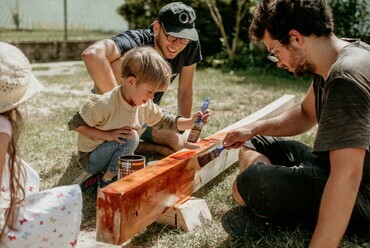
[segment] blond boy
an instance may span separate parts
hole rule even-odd
[[[119,155],[132,155],[139,143],[139,138],[148,126],[168,130],[179,133],[187,129],[191,129],[195,120],[200,116],[206,123],[210,110],[195,113],[192,118],[185,118],[165,112],[151,100],[156,92],[165,91],[170,82],[172,72],[168,63],[151,47],[139,47],[130,50],[124,55],[121,70],[122,75],[121,84],[103,95],[97,95],[93,94],[75,115],[71,119],[68,124],[70,129],[78,132],[79,165],[86,171],[80,178],[79,182],[83,182],[93,175],[98,175],[100,187],[103,187],[116,179]],[[100,172],[105,173],[100,180]]]

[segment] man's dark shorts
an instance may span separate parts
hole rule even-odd
[[[146,142],[151,143],[155,143],[153,142],[152,131],[152,127],[147,127],[147,128],[144,132],[140,137],[140,139]]]
[[[244,145],[264,155],[270,159],[272,165],[267,165],[261,162],[252,165],[236,177],[236,182],[238,191],[243,200],[252,211],[260,215],[266,216],[277,222],[282,224],[295,225],[302,223],[312,228],[316,225],[321,198],[329,173],[329,167],[313,153],[311,148],[297,141],[263,136],[256,136]],[[348,231],[366,230],[368,227],[368,221],[363,218],[355,205]]]

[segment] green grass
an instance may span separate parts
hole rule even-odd
[[[30,100],[26,107],[28,117],[20,142],[21,155],[27,161],[40,173],[42,189],[69,184],[82,172],[76,163],[77,145],[75,132],[68,131],[67,122],[74,112],[78,109],[88,96],[92,85],[92,81],[83,66],[74,66],[73,73],[69,73],[72,68],[65,68],[63,75],[51,75],[37,76],[46,86],[44,91]],[[274,73],[257,71],[239,72],[224,72],[212,69],[197,69],[194,85],[194,111],[198,110],[206,96],[210,96],[211,100],[210,108],[213,112],[208,124],[203,128],[202,137],[206,137],[254,112],[278,98],[284,94],[295,94],[297,103],[304,97],[309,84],[309,79],[299,79],[292,76],[279,77]],[[236,205],[231,196],[231,184],[238,171],[238,167],[236,163],[205,186],[196,192],[194,196],[205,200],[211,212],[213,219],[205,222],[203,226],[191,232],[186,232],[170,227],[154,223],[146,228],[143,233],[134,237],[131,244],[147,247],[306,247],[311,234],[298,227],[293,230],[279,227],[272,226],[266,236],[258,240],[247,237],[244,243],[230,238],[223,229],[220,222],[221,217],[227,210]],[[91,192],[84,195],[82,230],[90,230],[95,228],[95,213],[96,195]],[[161,106],[165,109],[175,113],[177,109],[176,91],[178,83],[174,83],[165,94]],[[342,247],[370,247],[368,240],[343,238]],[[315,129],[307,134],[294,138],[312,145]],[[39,67],[38,73],[47,71],[47,65]]]
[[[0,40],[9,42],[22,41],[57,41],[64,40],[64,30],[0,30]],[[67,40],[97,40],[105,38],[109,38],[117,34],[116,32],[90,31],[82,30],[68,30],[67,35]]]

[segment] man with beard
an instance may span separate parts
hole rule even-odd
[[[370,157],[369,153],[370,133],[370,46],[357,39],[340,39],[333,34],[332,11],[324,0],[261,0],[255,12],[249,31],[252,41],[262,41],[269,52],[267,58],[297,75],[312,75],[312,83],[302,103],[273,118],[257,121],[231,131],[225,136],[224,145],[229,149],[240,147],[239,159],[240,173],[234,181],[232,193],[236,202],[242,206],[229,211],[222,217],[222,223],[226,231],[235,236],[243,236],[249,233],[261,236],[266,229],[265,223],[272,223],[294,225],[303,225],[314,230],[309,247],[337,247],[344,234],[361,234],[368,233],[370,220]],[[280,137],[302,134],[317,124],[318,128],[312,148],[294,140]],[[257,232],[254,230],[257,226],[261,229]]]
[[[195,22],[196,16],[194,10],[190,7],[180,2],[175,2],[165,5],[159,12],[158,17],[148,29],[130,30],[120,34],[110,39],[99,40],[85,50],[82,55],[83,60],[89,73],[95,84],[94,93],[102,94],[114,88],[118,83],[121,77],[120,67],[122,56],[129,50],[135,47],[146,46],[152,46],[170,63],[173,72],[171,82],[179,75],[178,94],[178,113],[186,118],[190,117],[192,109],[193,89],[193,78],[195,71],[196,65],[202,58],[198,34],[195,28]],[[186,141],[187,137],[172,132],[148,128],[140,138],[147,142],[141,142],[135,153],[148,152],[155,152],[166,156],[185,147],[191,147],[191,144]],[[157,92],[154,97],[154,103],[159,104],[162,98],[163,92]]]

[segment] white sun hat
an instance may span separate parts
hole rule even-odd
[[[26,56],[16,47],[4,42],[0,42],[0,114],[16,107],[30,98],[35,94],[43,89],[44,87],[32,73],[30,63]]]

